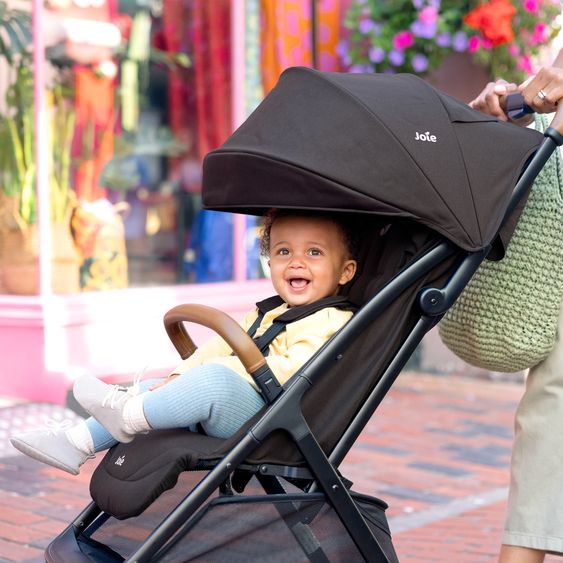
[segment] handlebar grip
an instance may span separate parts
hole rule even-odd
[[[512,120],[517,120],[527,115],[533,114],[534,110],[524,102],[524,98],[520,92],[514,92],[505,96],[501,103],[503,106],[508,117]]]
[[[527,115],[534,113],[534,110],[524,102],[524,98],[521,93],[515,92],[501,97],[501,105],[504,109],[506,113],[511,120],[517,120]],[[551,138],[555,142],[557,146],[563,146],[563,102],[557,105],[557,110],[548,129],[545,131],[544,135]]]

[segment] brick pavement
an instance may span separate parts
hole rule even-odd
[[[521,383],[501,382],[455,376],[438,376],[408,373],[402,374],[342,465],[343,474],[354,482],[354,490],[378,496],[390,504],[388,515],[394,538],[394,543],[402,563],[426,562],[471,563],[496,561],[502,529],[507,488],[513,414],[522,390]],[[97,460],[89,461],[78,478],[37,463],[15,452],[7,443],[7,436],[12,430],[34,427],[47,416],[60,419],[77,417],[73,412],[53,405],[15,404],[0,401],[0,561],[43,561],[43,549],[88,502],[88,482]]]

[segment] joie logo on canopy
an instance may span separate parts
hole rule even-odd
[[[437,142],[437,138],[436,135],[431,134],[427,131],[428,132],[421,133],[417,131],[416,133],[415,131],[415,140],[420,141],[433,142],[433,143]]]

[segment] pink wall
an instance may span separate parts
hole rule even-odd
[[[233,282],[201,285],[143,288],[65,296],[26,297],[0,296],[0,394],[4,396],[63,404],[76,376],[87,372],[110,381],[130,381],[136,371],[147,365],[152,375],[165,374],[179,362],[179,356],[169,341],[162,323],[163,316],[170,308],[181,303],[197,303],[212,306],[229,314],[239,320],[257,301],[273,294],[270,282],[266,280]],[[186,327],[197,345],[211,335],[210,330],[193,325]]]

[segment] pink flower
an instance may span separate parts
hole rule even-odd
[[[427,6],[421,10],[418,15],[418,20],[424,23],[435,23],[438,18],[438,9],[434,6]]]
[[[537,22],[535,26],[533,34],[530,41],[530,44],[535,45],[544,43],[546,40],[546,33],[547,25],[543,22]]]
[[[511,56],[515,57],[519,55],[520,53],[520,48],[515,44],[510,44],[508,47],[508,51]]]
[[[482,41],[481,45],[483,49],[487,50],[491,50],[493,47],[493,43],[491,40],[483,38]]]
[[[481,45],[481,41],[479,37],[477,36],[471,36],[468,41],[468,52],[470,53],[474,53],[479,49]]]
[[[524,9],[529,12],[536,15],[539,13],[539,4],[538,0],[524,0],[523,5]]]
[[[414,44],[414,39],[413,35],[410,31],[401,31],[396,34],[393,38],[392,43],[393,41],[393,47],[398,50],[404,50],[410,47]]]
[[[531,75],[534,71],[533,70],[532,62],[530,57],[526,55],[522,55],[517,62],[517,67],[521,70],[522,70]]]

